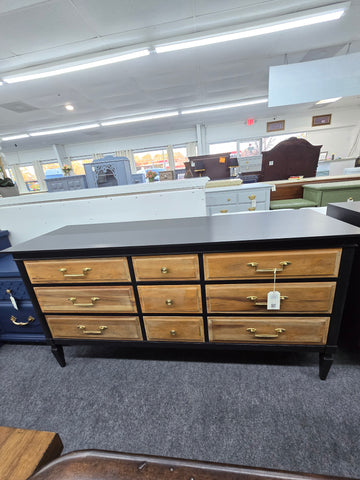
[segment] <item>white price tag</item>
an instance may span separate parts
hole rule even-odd
[[[18,307],[15,299],[11,293],[10,295],[10,300],[13,306],[17,311],[18,309]]]
[[[267,297],[267,309],[270,310],[280,310],[280,292],[276,291],[273,290],[273,291],[268,292]]]
[[[256,208],[256,199],[252,200],[251,201],[251,206],[252,208]]]

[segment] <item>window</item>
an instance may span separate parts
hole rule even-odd
[[[93,159],[91,158],[87,158],[89,159],[75,160],[71,160],[71,164],[73,171],[74,175],[85,175],[84,163],[85,164],[92,163]]]
[[[155,150],[153,151],[149,151],[134,153],[134,158],[136,166],[137,171],[141,170],[158,169],[169,169],[168,155],[166,150]]]
[[[42,166],[45,176],[45,179],[47,175],[46,174],[48,170],[59,169],[60,167],[59,163],[57,162],[53,162],[49,163],[43,163]],[[49,173],[51,173],[50,171]]]
[[[174,159],[175,169],[185,169],[184,162],[188,161],[186,147],[176,147],[178,148],[173,148],[173,153]]]
[[[31,165],[27,166],[23,166],[19,167],[19,169],[26,185],[28,191],[40,191],[40,186],[36,176],[35,173],[34,167]]]
[[[209,150],[210,154],[225,153],[229,152],[233,153],[237,152],[237,144],[236,140],[231,142],[220,143],[210,144],[209,146]]]
[[[287,134],[272,136],[264,137],[262,140],[262,151],[266,151],[270,150],[275,147],[278,143],[292,137],[302,138],[306,138],[306,134],[307,133],[304,132],[300,133]]]
[[[239,156],[242,157],[246,157],[255,156],[260,154],[260,140],[256,139],[257,140],[254,140],[239,142]]]

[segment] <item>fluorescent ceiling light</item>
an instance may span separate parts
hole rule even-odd
[[[56,76],[72,72],[84,70],[112,64],[146,56],[150,54],[150,50],[146,49],[139,51],[121,55],[106,58],[99,60],[84,63],[80,63],[66,67],[58,68],[51,70],[43,71],[36,73],[20,75],[5,77],[3,79],[5,82],[10,84],[28,81],[38,79]]]
[[[288,16],[286,20],[275,21],[270,23],[264,23],[260,26],[247,28],[235,32],[204,37],[199,39],[189,40],[155,47],[156,53],[163,53],[185,49],[209,45],[258,36],[292,29],[326,22],[336,20],[341,17],[348,6],[349,2],[342,3],[301,13]]]
[[[267,103],[268,99],[267,98],[263,98],[263,99],[244,101],[226,104],[216,105],[212,106],[195,108],[191,109],[182,110],[180,114],[188,114],[205,112],[209,111],[213,111],[232,108],[240,107],[244,106],[253,105],[264,103]]]
[[[120,119],[109,121],[101,122],[102,127],[103,126],[107,126],[123,124],[137,122],[163,118],[175,116],[179,115],[179,112],[175,111],[177,112],[169,112],[157,114],[134,117],[131,117]]]
[[[100,124],[96,123],[92,124],[91,124],[75,127],[67,128],[63,128],[51,130],[36,132],[30,133],[30,136],[33,137],[45,135],[49,135],[77,131],[85,130],[100,127]]]
[[[7,141],[20,139],[24,138],[28,138],[30,136],[27,134],[21,134],[17,135],[9,136],[2,137],[2,141]]]
[[[332,103],[337,101],[341,99],[343,97],[336,97],[334,98],[324,99],[317,102],[316,101],[317,106],[319,104],[323,104]]]

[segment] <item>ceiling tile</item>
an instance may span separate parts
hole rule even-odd
[[[71,4],[68,0],[56,0],[49,3],[42,2],[30,7],[0,15],[0,29],[2,38],[11,38],[11,43],[9,46],[14,54],[18,55],[39,50],[45,50],[53,47],[83,40],[91,38],[95,36],[95,32],[84,22],[76,9]],[[15,35],[14,32],[22,32]]]

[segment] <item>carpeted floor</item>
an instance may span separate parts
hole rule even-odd
[[[224,356],[210,352],[201,354],[178,352],[119,354],[114,347],[65,347],[66,367],[60,368],[47,346],[5,344],[0,349],[0,424],[13,427],[55,431],[61,435],[66,451],[93,448],[167,456],[244,465],[360,478],[360,356],[339,352],[326,382],[318,378],[318,355],[310,353],[228,353]]]

